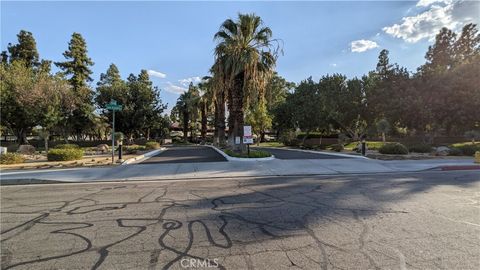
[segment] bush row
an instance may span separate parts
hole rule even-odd
[[[8,153],[0,155],[0,164],[15,164],[22,163],[25,161],[25,157],[23,155],[15,153]]]
[[[48,151],[47,156],[48,161],[65,161],[78,160],[83,158],[84,151],[82,149],[72,148],[60,149],[56,148]]]

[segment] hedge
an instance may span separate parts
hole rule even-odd
[[[420,143],[421,144],[416,144],[412,145],[408,148],[410,152],[421,153],[430,153],[432,150],[432,146],[428,144]]]
[[[149,141],[148,143],[147,141],[145,145],[146,149],[156,149],[160,148],[160,144],[158,142],[154,141]]]
[[[54,147],[56,149],[79,149],[80,147],[79,145],[75,144],[59,144]]]
[[[15,153],[8,153],[0,155],[0,164],[15,164],[22,163],[25,161],[25,157],[23,155]]]
[[[340,152],[344,150],[344,148],[343,144],[334,144],[330,146],[331,150],[338,152]]]
[[[233,151],[229,149],[228,149],[224,151],[227,155],[234,157],[243,158],[263,158],[270,157],[271,155],[269,152],[257,150],[250,150],[250,154],[248,156],[248,153],[238,153]]]
[[[378,149],[379,153],[384,154],[397,154],[401,155],[408,154],[408,149],[403,144],[397,143],[387,143]]]
[[[66,149],[52,149],[48,151],[47,157],[48,161],[65,161],[78,160],[83,158],[84,153],[82,149],[68,148]]]
[[[480,144],[472,144],[468,145],[467,144],[463,145],[456,147],[455,148],[461,151],[463,155],[468,156],[474,156],[474,155],[476,151],[480,151]]]

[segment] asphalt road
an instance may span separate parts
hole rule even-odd
[[[213,149],[208,147],[202,146],[170,146],[167,150],[162,152],[157,155],[150,158],[142,162],[142,164],[163,163],[183,163],[206,162],[216,162],[227,161],[225,158]]]
[[[256,147],[253,149],[258,149],[260,150],[269,152],[275,156],[275,158],[282,159],[343,159],[348,158],[350,157],[340,156],[330,155],[328,154],[316,153],[300,151],[290,150],[285,149],[260,147]]]
[[[224,269],[480,269],[480,173],[476,171],[452,172],[427,172],[423,173],[319,177],[284,177],[253,179],[230,179],[169,182],[132,182],[14,186],[1,186],[1,269],[196,269],[192,266],[217,266]]]

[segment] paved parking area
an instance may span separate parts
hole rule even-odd
[[[255,147],[255,149],[259,149],[260,150],[269,152],[275,156],[275,158],[280,159],[345,159],[350,157],[332,155],[328,154],[320,153],[315,153],[300,151],[284,149],[275,148],[259,147]]]
[[[168,147],[168,149],[142,162],[141,164],[168,163],[186,163],[209,162],[216,162],[227,161],[225,158],[213,149],[208,147],[202,146],[171,146],[173,147]]]
[[[199,181],[164,181],[0,186],[1,269],[334,269],[480,269],[480,244],[479,173],[472,171],[458,172],[439,172],[362,175],[356,176],[242,178]]]

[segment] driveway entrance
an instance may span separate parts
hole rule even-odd
[[[168,149],[159,154],[148,159],[140,163],[142,164],[169,163],[186,163],[209,162],[218,162],[227,161],[225,158],[213,149],[208,147],[202,146],[170,146],[172,147],[167,147]]]

